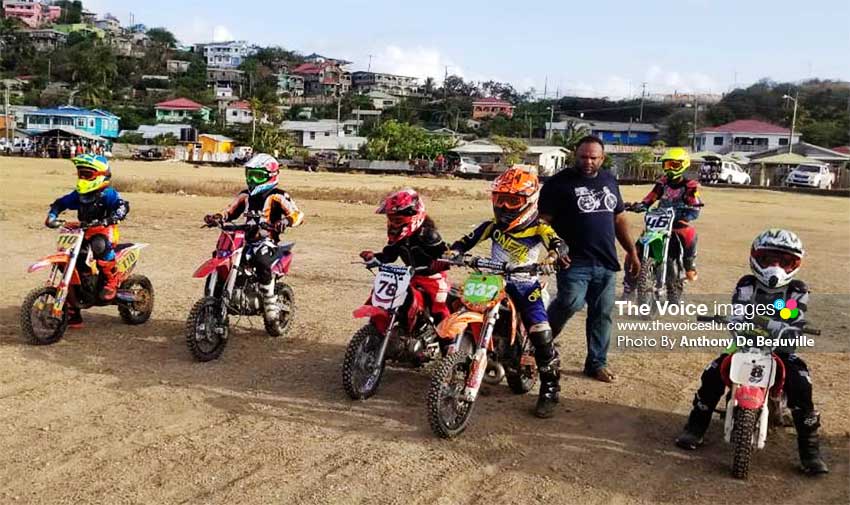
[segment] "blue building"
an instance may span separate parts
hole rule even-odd
[[[569,117],[562,121],[550,123],[546,122],[547,133],[550,127],[552,132],[567,135],[577,129],[587,129],[591,135],[595,136],[602,140],[604,144],[649,146],[658,139],[660,131],[656,126],[647,123],[598,121],[581,118],[575,118]]]
[[[24,114],[24,128],[33,133],[51,130],[57,128],[72,128],[105,138],[112,139],[117,138],[119,133],[119,117],[106,111],[95,109],[91,110],[72,106],[61,106],[56,108],[38,109]]]

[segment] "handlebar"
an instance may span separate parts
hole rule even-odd
[[[56,219],[47,223],[47,227],[54,229],[64,226],[65,228],[86,230],[92,228],[109,226],[116,223],[110,219],[102,220],[95,220],[87,222],[72,221],[61,219]]]
[[[439,263],[454,266],[461,266],[471,268],[475,270],[487,270],[508,275],[525,273],[536,274],[542,273],[543,269],[541,265],[536,263],[527,265],[517,266],[512,266],[505,262],[496,260],[489,258],[479,257],[466,254],[458,258],[444,258],[436,260]]]
[[[697,315],[696,319],[700,322],[709,322],[728,323],[732,321],[724,317],[718,315],[710,316],[701,315]],[[817,329],[813,328],[805,327],[794,327],[803,334],[817,336],[821,335],[821,331]],[[758,326],[762,327],[766,325],[761,324],[757,321],[746,321],[748,322],[752,322]]]

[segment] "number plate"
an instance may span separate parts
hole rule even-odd
[[[663,210],[652,210],[645,215],[645,225],[647,230],[656,231],[665,231],[670,228],[674,213]]]
[[[471,304],[485,304],[491,302],[501,293],[504,288],[504,281],[503,277],[495,275],[473,274],[466,279],[463,289],[463,300]]]
[[[375,278],[372,295],[372,306],[388,309],[393,309],[399,307],[405,302],[408,288],[412,276],[406,268],[395,267],[390,265],[385,265],[380,267],[378,273]]]
[[[81,234],[77,232],[71,233],[60,233],[57,239],[57,251],[68,251],[72,249],[76,243],[80,238]]]

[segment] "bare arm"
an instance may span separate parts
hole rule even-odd
[[[625,267],[633,275],[637,275],[640,269],[640,263],[637,257],[637,250],[628,230],[628,223],[624,212],[615,215],[615,233],[618,241],[627,254],[626,256]]]

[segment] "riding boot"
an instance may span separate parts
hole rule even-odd
[[[268,321],[275,321],[279,318],[280,308],[277,297],[274,291],[274,279],[270,283],[260,286],[261,291],[263,298],[264,318]]]
[[[682,433],[676,438],[675,442],[678,447],[688,450],[694,450],[703,444],[703,437],[710,423],[713,409],[701,408],[705,406],[700,402],[698,397],[695,397],[693,410],[690,413],[685,427]]]
[[[829,469],[821,457],[819,447],[819,437],[817,432],[820,425],[820,418],[819,413],[815,411],[811,411],[807,413],[800,410],[795,410],[792,412],[797,433],[799,454],[803,472],[811,475],[815,475],[828,473]]]
[[[104,280],[104,284],[101,293],[101,298],[106,301],[114,300],[119,286],[119,279],[115,259],[112,260],[97,260],[97,265],[103,276]]]
[[[552,417],[559,401],[560,381],[560,360],[553,344],[553,335],[550,329],[532,332],[528,335],[535,348],[535,358],[540,379],[539,397],[534,412],[535,416],[542,418]]]

